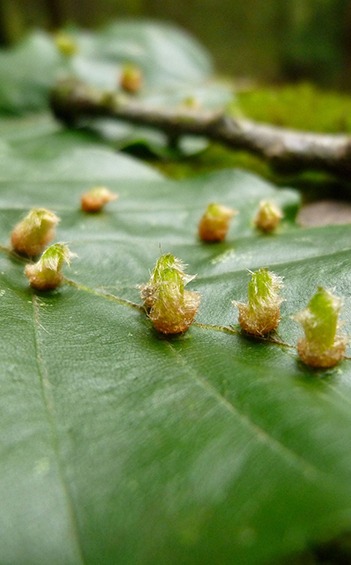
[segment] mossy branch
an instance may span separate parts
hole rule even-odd
[[[119,93],[111,93],[93,88],[73,79],[65,80],[57,84],[51,94],[51,107],[56,118],[70,126],[78,125],[82,119],[97,117],[108,117],[154,128],[163,131],[172,139],[185,135],[202,136],[236,150],[246,151],[260,157],[269,162],[274,169],[286,173],[309,171],[323,171],[338,177],[351,178],[351,137],[343,134],[325,134],[311,133],[258,123],[250,120],[233,118],[222,111],[212,111],[148,106],[137,100],[133,100]]]

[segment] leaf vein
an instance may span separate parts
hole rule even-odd
[[[129,307],[137,310],[144,313],[145,309],[143,305],[138,304],[126,299],[124,299],[107,292],[102,292],[80,284],[68,278],[64,278],[65,283],[79,290],[82,290],[98,296],[103,297],[107,299]]]
[[[56,457],[59,477],[66,502],[69,519],[71,523],[71,528],[75,541],[79,558],[81,565],[84,565],[85,561],[83,557],[83,550],[79,535],[79,531],[77,519],[70,490],[68,485],[60,452],[59,438],[53,414],[54,410],[52,399],[50,396],[50,386],[41,353],[41,342],[38,330],[43,327],[39,321],[39,303],[37,295],[33,295],[32,299],[34,315],[34,329],[35,349],[38,369],[38,373],[43,401],[47,414],[48,422],[50,427],[53,440],[53,446]]]
[[[168,341],[167,345],[178,360],[196,380],[200,386],[213,396],[226,409],[243,423],[248,428],[252,431],[259,440],[281,456],[287,462],[299,470],[302,474],[313,482],[322,476],[324,480],[329,478],[326,473],[317,468],[303,457],[272,436],[265,430],[252,421],[247,415],[243,413],[231,402],[226,398],[214,387],[206,379],[202,378],[194,368],[189,365],[189,361],[185,359],[181,355]]]

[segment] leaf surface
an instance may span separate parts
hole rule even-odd
[[[350,529],[351,483],[351,371],[349,359],[328,372],[309,370],[298,361],[295,345],[302,332],[289,316],[306,305],[318,285],[335,288],[335,294],[346,297],[343,311],[344,331],[351,331],[350,225],[302,230],[293,224],[299,199],[295,190],[279,190],[252,174],[230,170],[182,182],[168,181],[130,158],[113,154],[109,149],[95,149],[84,135],[31,127],[27,122],[23,130],[1,125],[0,242],[8,246],[11,229],[32,206],[48,206],[61,217],[56,240],[69,242],[71,250],[79,254],[66,274],[69,280],[56,291],[38,294],[29,288],[22,262],[8,254],[4,246],[0,254],[0,362],[1,368],[0,441],[0,562],[14,564],[171,564],[258,565],[286,560],[287,556]],[[189,263],[188,272],[199,275],[188,286],[203,295],[196,323],[182,336],[166,339],[155,332],[140,305],[138,285],[146,282],[161,249]],[[237,326],[237,312],[230,300],[246,300],[249,268],[268,267],[284,278],[282,318],[278,337],[259,341],[243,336]],[[239,210],[225,243],[205,245],[197,241],[197,224],[208,203],[215,200]],[[260,199],[273,199],[282,206],[287,216],[276,236],[261,236],[251,222]],[[79,211],[79,195],[99,179],[121,195],[100,214],[89,215]]]
[[[2,196],[9,193],[13,199],[13,183],[24,181],[33,183],[31,190],[41,198],[38,184],[49,182],[65,183],[82,181],[82,186],[88,187],[93,184],[101,184],[119,179],[160,179],[162,175],[133,157],[118,153],[98,142],[94,136],[82,132],[66,130],[52,120],[43,116],[39,118],[27,118],[22,126],[20,120],[10,120],[0,123],[0,180],[3,185]],[[25,195],[29,190],[23,190]],[[48,193],[53,190],[49,188]]]

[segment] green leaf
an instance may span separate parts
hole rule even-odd
[[[302,332],[290,315],[304,307],[318,286],[335,287],[334,294],[345,297],[345,331],[351,331],[350,226],[300,229],[293,224],[299,197],[293,189],[278,190],[252,174],[230,170],[182,182],[164,180],[133,160],[96,147],[82,136],[53,131],[28,138],[28,123],[24,134],[1,127],[8,140],[2,142],[0,190],[0,241],[7,246],[12,226],[33,206],[51,207],[62,219],[57,231],[57,241],[66,241],[79,256],[65,272],[70,280],[56,291],[39,294],[30,289],[23,273],[24,263],[2,249],[0,255],[0,355],[1,377],[0,415],[1,442],[0,447],[0,562],[16,565],[141,563],[245,565],[284,562],[297,551],[332,538],[351,527],[351,471],[350,360],[327,372],[307,369],[299,361],[294,347]],[[154,331],[140,305],[138,285],[146,282],[160,252],[180,257],[198,277],[187,286],[203,295],[196,322],[185,335],[165,339]],[[278,338],[257,341],[241,334],[232,300],[247,300],[248,270],[266,267],[284,278],[282,317]],[[208,203],[214,200],[239,210],[225,243],[204,245],[196,238],[197,224]],[[79,211],[79,195],[99,179],[121,195],[101,214],[89,215]],[[251,222],[262,198],[276,200],[287,215],[276,235],[260,236]],[[127,177],[138,169],[138,178]]]
[[[151,168],[135,158],[118,153],[109,148],[98,143],[95,137],[82,132],[66,130],[51,119],[42,116],[40,119],[34,118],[27,118],[24,123],[18,120],[6,120],[0,123],[0,181],[3,186],[1,194],[9,193],[13,199],[13,183],[18,182],[23,185],[21,181],[32,182],[32,194],[39,198],[38,187],[41,183],[48,182],[61,184],[68,181],[85,183],[85,186],[108,183],[117,179],[160,179],[161,175]],[[27,196],[28,190],[23,190],[23,197]]]
[[[142,69],[148,88],[153,87],[159,88],[175,85],[193,85],[207,79],[213,72],[212,60],[207,50],[188,34],[172,25],[143,21],[131,21],[117,22],[109,25],[99,33],[95,34],[87,32],[72,31],[72,35],[76,40],[81,56],[76,58],[73,65],[79,77],[88,82],[92,80],[98,86],[106,88],[116,88],[116,74],[126,62],[135,64]],[[97,65],[95,74],[92,62],[99,62],[106,64],[106,73],[99,72]],[[89,60],[91,68],[87,68]],[[111,74],[107,69],[110,65]]]
[[[38,31],[32,34],[24,41],[12,49],[2,50],[0,54],[0,112],[19,113],[41,109],[47,107],[47,101],[49,88],[54,83],[60,68],[62,59],[52,39],[47,33]]]

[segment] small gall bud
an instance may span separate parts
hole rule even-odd
[[[185,285],[195,277],[186,275],[183,271],[184,266],[181,261],[170,254],[161,257],[157,262],[148,284],[141,287],[141,296],[144,301],[146,306],[150,308],[149,317],[151,319],[156,330],[165,334],[175,334],[184,332],[190,327],[197,312],[201,300],[200,295],[196,292],[184,290]]]
[[[28,278],[31,286],[40,290],[51,290],[57,288],[63,279],[62,268],[65,263],[70,264],[70,259],[75,256],[68,248],[65,244],[57,243],[46,249],[37,263],[27,265],[25,269],[25,274]]]
[[[240,303],[233,300],[233,305],[239,308],[239,322],[243,330],[248,333],[257,336],[262,336],[274,330],[278,327],[280,320],[280,306],[284,299],[279,296],[279,291],[283,285],[282,278],[264,268],[260,268],[259,270],[253,273],[248,286],[248,303]]]
[[[49,210],[42,208],[32,209],[24,219],[15,226],[11,236],[11,242],[13,247],[17,252],[33,256],[39,255],[55,236],[55,228],[58,224],[60,220],[54,213]]]
[[[105,187],[97,186],[82,195],[81,200],[81,210],[88,212],[98,212],[108,203],[117,199],[118,195],[112,192]]]
[[[206,242],[219,242],[224,240],[229,229],[230,220],[237,212],[236,210],[221,205],[217,203],[212,203],[208,205],[205,213],[201,219],[199,225],[199,237]]]
[[[120,78],[120,85],[122,89],[131,94],[135,94],[141,89],[143,81],[143,77],[140,68],[132,64],[128,64],[123,66]]]
[[[202,105],[200,100],[194,96],[187,96],[183,101],[181,105],[184,109],[193,110],[200,110]]]
[[[305,333],[305,337],[299,340],[297,347],[298,353],[302,361],[309,366],[324,368],[332,367],[344,358],[348,337],[342,334],[338,334],[338,330],[340,326],[338,319],[342,305],[342,299],[335,296],[330,292],[319,286],[317,293],[312,298],[306,308],[293,316],[293,319],[301,324]]]
[[[274,230],[279,226],[280,222],[284,215],[282,211],[275,203],[267,201],[261,201],[259,204],[259,208],[256,216],[254,222],[257,228],[265,232],[270,232]]]
[[[76,55],[78,51],[78,47],[76,43],[70,35],[63,31],[56,33],[54,40],[57,47],[61,54],[68,58]]]

